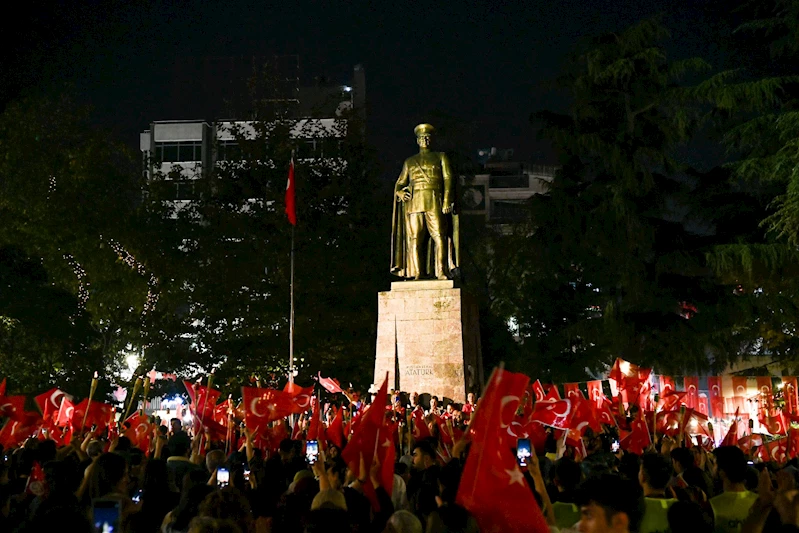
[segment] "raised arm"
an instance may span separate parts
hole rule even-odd
[[[454,194],[453,189],[454,187],[452,174],[448,158],[445,153],[440,152],[442,173],[444,185],[442,212],[446,214],[452,212],[454,205],[453,196]]]

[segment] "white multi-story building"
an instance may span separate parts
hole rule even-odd
[[[176,212],[196,198],[195,187],[196,180],[206,176],[219,162],[236,158],[239,138],[254,138],[255,132],[252,121],[232,120],[167,120],[152,122],[149,129],[140,134],[140,147],[145,165],[144,172],[147,179],[158,174],[174,185],[173,202]],[[354,69],[352,85],[334,85],[299,88],[283,100],[284,120],[290,124],[290,136],[297,141],[296,159],[335,158],[340,151],[341,142],[348,132],[353,117],[360,117],[359,128],[363,127],[365,99],[365,77],[363,68],[358,64]]]
[[[466,215],[483,215],[487,222],[499,224],[513,222],[524,217],[524,202],[534,195],[546,193],[549,183],[553,180],[557,167],[552,166],[534,165],[510,161],[490,161],[484,164],[483,171],[471,177],[461,177],[462,195],[462,204],[461,212]]]

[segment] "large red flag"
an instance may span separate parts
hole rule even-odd
[[[748,411],[746,404],[746,400],[748,399],[747,382],[747,377],[734,376],[731,378],[733,389],[733,405],[738,409],[744,411]]]
[[[783,394],[785,401],[785,411],[792,414],[799,414],[799,398],[797,395],[797,377],[782,377],[783,385]]]
[[[41,415],[34,412],[26,412],[19,420],[9,419],[0,431],[0,444],[6,449],[14,447],[21,443],[38,431],[41,425],[42,421]]]
[[[289,167],[288,175],[285,198],[285,212],[288,218],[288,220],[292,225],[296,226],[296,217],[295,194],[295,167],[293,157],[292,158]]]
[[[314,394],[314,386],[310,387],[295,389],[290,396],[293,407],[292,413],[297,414],[305,412],[311,408],[311,399]]]
[[[529,377],[495,369],[490,379],[479,409],[475,412],[471,429],[473,436],[471,448],[464,469],[456,501],[474,515],[482,532],[521,532],[546,533],[550,531],[545,519],[510,449],[516,442],[511,442],[506,430],[522,397]]]
[[[690,377],[684,377],[684,389],[686,393],[686,403],[689,408],[694,409],[698,409],[698,377],[694,376]]]
[[[708,377],[709,402],[712,416],[718,418],[722,418],[724,414],[724,399],[722,391],[722,378],[717,376],[715,377]]]
[[[686,403],[685,398],[688,393],[684,391],[670,390],[660,397],[659,409],[668,411],[676,409],[681,405],[685,405]]]

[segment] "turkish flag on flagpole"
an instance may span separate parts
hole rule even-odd
[[[290,163],[286,188],[285,201],[286,206],[285,209],[289,222],[296,227],[295,190],[295,169],[293,155]]]

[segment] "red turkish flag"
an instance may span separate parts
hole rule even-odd
[[[0,397],[0,416],[4,416],[16,420],[21,420],[25,415],[24,410],[25,400],[26,400],[25,396],[20,395],[18,396],[4,396]]]
[[[789,413],[794,414],[799,414],[799,398],[797,395],[797,377],[782,377],[783,385],[783,394],[785,401],[785,405],[784,410]]]
[[[748,399],[747,384],[747,377],[742,377],[734,376],[731,378],[733,389],[733,403],[736,408],[744,411],[748,411],[746,401]]]
[[[784,437],[767,443],[763,446],[768,452],[769,459],[779,464],[783,464],[787,461],[788,449],[788,439]]]
[[[479,409],[474,415],[471,430],[473,434],[471,449],[464,468],[456,499],[457,503],[467,509],[477,520],[480,530],[487,533],[498,532],[523,532],[546,533],[550,531],[545,519],[510,449],[514,444],[506,430],[513,418],[513,413],[520,402],[529,378],[499,369],[494,369]]]
[[[424,413],[421,409],[417,409],[412,412],[412,430],[413,436],[417,441],[431,436],[430,430],[424,418]]]
[[[656,414],[656,426],[658,433],[661,433],[671,437],[682,435],[689,416],[686,414],[682,417],[680,410],[673,410],[669,411],[661,411]]]
[[[314,394],[314,388],[312,385],[311,387],[301,388],[299,390],[295,390],[290,396],[293,407],[292,413],[299,414],[307,411],[312,408],[311,399]]]
[[[0,442],[5,450],[17,446],[38,432],[42,423],[42,419],[40,413],[30,412],[25,412],[18,420],[8,419],[0,432]]]
[[[111,415],[115,412],[114,407],[108,404],[92,400],[89,404],[88,398],[84,400],[74,407],[72,423],[74,429],[81,431],[84,427],[79,427],[83,422],[85,414],[85,427],[97,426],[97,431],[102,431],[107,427],[111,421]]]
[[[590,381],[587,383],[587,387],[589,399],[597,407],[601,405],[604,397],[602,390],[602,382],[598,380]]]
[[[652,394],[652,370],[643,368],[639,370],[639,374],[640,390],[637,403],[640,408],[645,411],[654,409]]]
[[[614,380],[619,391],[635,389],[634,397],[630,399],[636,402],[640,389],[639,366],[624,360],[617,358],[609,374],[609,378]]]
[[[596,417],[599,419],[600,423],[612,426],[616,426],[617,424],[615,416],[613,412],[611,401],[607,397],[603,395],[600,405],[596,407]]]
[[[715,377],[708,377],[709,400],[712,416],[719,418],[722,418],[724,414],[724,399],[722,391],[722,378],[717,376]]]
[[[799,429],[789,428],[788,433],[788,441],[787,450],[788,456],[791,460],[799,455]]]
[[[289,167],[285,198],[285,205],[286,203],[285,212],[289,222],[294,226],[296,226],[295,186],[295,167],[293,157],[292,158]]]
[[[131,443],[142,451],[147,453],[149,449],[151,437],[151,430],[152,430],[149,418],[147,415],[136,413],[128,418],[126,422],[130,424],[130,429],[125,434],[131,441]]]
[[[344,446],[344,440],[345,436],[343,430],[343,408],[339,408],[336,412],[335,416],[326,431],[327,438],[331,441],[341,450]]]
[[[564,392],[567,399],[574,400],[577,398],[583,398],[583,395],[579,387],[579,383],[565,383],[564,386]]]
[[[294,412],[295,403],[289,395],[274,389],[251,387],[242,387],[243,406],[245,410],[245,423],[248,429],[254,433],[265,431],[270,422],[281,419]]]
[[[685,398],[688,392],[671,390],[664,395],[661,395],[659,408],[662,410],[669,411],[679,408],[680,405],[686,405]]]
[[[396,449],[395,440],[397,433],[398,423],[386,423],[379,433],[379,439],[377,452],[380,465],[380,486],[391,496],[393,492],[394,478],[394,467],[396,460]]]
[[[671,391],[677,390],[676,389],[673,378],[668,376],[661,375],[659,379],[660,383],[659,382],[660,388],[660,394],[661,398],[666,395]]]
[[[575,397],[571,400],[574,411],[570,429],[575,429],[579,431],[581,435],[585,433],[585,428],[590,427],[593,431],[597,433],[601,432],[601,425],[594,412],[591,403],[580,395],[579,397]]]
[[[7,380],[7,378],[3,378],[1,382],[0,383],[0,396],[5,396],[6,394]]]
[[[737,445],[744,453],[748,455],[753,448],[762,447],[764,441],[762,435],[758,434],[752,434],[743,436],[738,439]]]
[[[535,396],[535,402],[543,401],[546,395],[543,387],[540,382],[540,380],[536,380],[532,385],[532,389]]]
[[[334,378],[323,378],[319,371],[317,378],[318,381],[321,386],[331,393],[342,393],[343,391],[340,385],[339,381]]]
[[[621,439],[619,443],[622,449],[638,455],[642,455],[644,451],[652,442],[648,426],[641,410],[631,424],[632,431]]]
[[[316,440],[319,442],[319,446],[323,448],[326,440],[324,427],[321,421],[320,408],[320,403],[318,398],[314,397],[312,399],[312,415],[308,425],[308,431],[306,440]]]
[[[760,423],[764,426],[769,433],[773,435],[786,435],[787,433],[788,425],[782,413],[781,412],[772,417],[764,417],[760,419]]]
[[[691,377],[684,377],[684,388],[686,392],[686,401],[687,407],[693,409],[697,409],[698,403],[698,377],[695,376]]]
[[[66,426],[71,425],[74,411],[75,407],[72,401],[71,401],[65,397],[62,400],[56,417],[55,418],[55,424],[58,426]]]
[[[47,418],[49,414],[57,413],[61,403],[61,400],[66,394],[58,388],[54,388],[33,398],[34,401],[42,414]]]
[[[363,456],[366,472],[359,472],[359,479],[368,478],[368,473],[372,465],[377,446],[385,431],[384,424],[388,394],[387,396],[388,373],[386,373],[386,377],[368,410],[363,415],[349,442],[342,452],[341,457],[353,472],[359,471],[360,458]],[[367,481],[366,486],[363,487],[364,493],[371,502],[374,510],[379,510],[379,505],[371,481]]]
[[[758,399],[759,401],[759,412],[760,416],[771,416],[773,413],[773,404],[772,381],[770,376],[760,376],[756,378],[759,395]]]
[[[570,429],[573,416],[572,404],[570,400],[565,400],[554,400],[538,402],[535,405],[534,412],[532,413],[531,420],[547,426],[554,427],[560,429]]]

